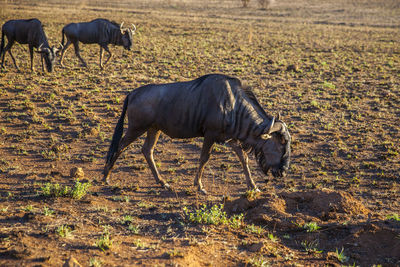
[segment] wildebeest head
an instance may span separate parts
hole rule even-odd
[[[120,26],[120,30],[122,35],[122,41],[123,47],[129,51],[132,49],[133,43],[133,35],[135,34],[136,28],[134,24],[132,24],[132,29],[127,28],[125,29],[122,28],[122,27],[124,23],[123,21]]]
[[[272,120],[266,128],[264,132],[260,137],[259,143],[255,149],[255,154],[259,165],[266,176],[270,169],[274,177],[285,177],[289,168],[290,160],[290,149],[291,137],[285,123],[279,120],[272,119]]]
[[[51,48],[43,48],[41,43],[41,45],[39,47],[37,52],[41,54],[43,57],[45,61],[46,68],[48,72],[52,72],[54,64],[56,63],[56,61],[57,53],[61,50],[54,46]]]

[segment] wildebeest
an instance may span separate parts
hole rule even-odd
[[[62,44],[64,47],[61,53],[60,63],[63,67],[63,60],[64,54],[71,44],[74,44],[75,53],[86,68],[87,66],[85,60],[81,57],[79,47],[79,42],[86,44],[99,44],[100,48],[100,68],[102,69],[112,57],[112,53],[109,51],[108,44],[118,45],[123,46],[126,50],[131,50],[133,41],[133,35],[135,34],[136,28],[132,23],[133,28],[122,29],[123,23],[119,24],[110,21],[106,19],[96,19],[89,22],[75,23],[71,23],[65,26],[62,30]],[[104,65],[102,63],[103,49],[108,52],[109,56]],[[66,36],[68,42],[64,45],[64,35]]]
[[[227,142],[234,150],[242,164],[246,178],[248,188],[258,190],[251,177],[248,162],[248,153],[253,151],[260,167],[266,175],[270,169],[275,177],[285,176],[288,170],[290,161],[290,148],[291,138],[286,124],[279,119],[268,115],[260,105],[251,89],[242,85],[239,79],[219,74],[210,74],[191,81],[154,85],[147,85],[132,91],[125,99],[122,112],[115,129],[106,159],[103,181],[107,183],[110,172],[116,160],[123,150],[146,131],[147,135],[142,151],[156,181],[166,188],[170,187],[160,176],[153,159],[153,151],[161,131],[172,138],[183,138],[204,137],[199,166],[194,183],[200,192],[206,193],[201,182],[202,173],[211,153],[214,143],[222,143]],[[128,118],[128,128],[123,138],[124,119],[127,112]]]
[[[19,70],[14,57],[11,51],[11,47],[12,47],[15,41],[21,44],[28,44],[30,53],[31,65],[31,69],[33,72],[33,54],[34,48],[37,48],[37,52],[41,54],[42,70],[44,72],[43,62],[43,58],[45,61],[46,67],[49,72],[53,71],[53,66],[55,62],[58,49],[54,47],[50,48],[47,38],[43,29],[42,24],[38,19],[30,19],[24,20],[10,20],[5,23],[2,27],[2,35],[0,49],[1,67],[4,68],[5,53],[8,51],[14,63],[15,67]],[[4,36],[8,36],[7,37],[8,42],[6,47],[4,47]]]

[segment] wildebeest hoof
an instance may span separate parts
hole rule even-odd
[[[206,190],[204,188],[200,188],[198,189],[199,193],[201,193],[203,195],[207,195],[208,194]]]
[[[172,190],[171,186],[167,183],[166,183],[162,186],[166,189],[172,191]]]
[[[101,183],[102,181],[102,184],[109,185],[109,181],[108,176],[106,176],[102,179]]]

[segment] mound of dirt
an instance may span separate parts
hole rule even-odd
[[[277,194],[268,194],[264,195],[260,198],[252,200],[244,197],[231,201],[225,202],[225,208],[228,213],[243,213],[249,222],[270,226],[275,229],[286,230],[297,228],[299,224],[312,221],[319,223],[323,221],[327,222],[331,220],[347,220],[357,217],[365,218],[372,212],[359,201],[346,192],[341,192],[325,189],[316,190],[301,192],[285,192]]]

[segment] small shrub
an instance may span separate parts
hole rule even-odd
[[[98,240],[97,239],[96,246],[103,251],[110,249],[111,249],[113,243],[110,237],[110,233],[107,231],[106,230]]]
[[[219,204],[221,205],[215,205],[208,209],[206,205],[204,205],[199,209],[193,211],[189,211],[186,206],[183,209],[184,214],[189,222],[203,224],[211,224],[215,225],[224,224],[228,224],[229,222],[226,212],[223,211],[223,204]]]
[[[272,233],[268,233],[268,235],[267,235],[269,239],[273,242],[274,242],[278,241],[278,237],[274,236]]]
[[[260,235],[264,233],[265,229],[259,226],[256,226],[252,224],[251,225],[247,225],[245,229],[246,232],[255,234]]]
[[[54,210],[49,209],[46,205],[43,209],[43,214],[46,216],[52,216],[54,214]]]
[[[395,213],[391,214],[393,215],[388,215],[387,218],[389,220],[394,220],[398,222],[400,222],[400,218],[399,214]]]
[[[56,231],[59,236],[65,238],[67,238],[71,236],[72,234],[72,229],[67,225],[62,225],[58,227]]]
[[[77,179],[73,188],[72,189],[68,186],[63,186],[57,183],[53,184],[49,182],[45,184],[41,187],[41,192],[39,193],[43,196],[48,197],[70,197],[78,200],[84,197],[87,193],[91,184],[89,183],[82,183]]]
[[[164,254],[170,259],[180,257],[184,257],[183,253],[179,250],[176,249],[169,251]]]
[[[140,230],[139,231],[139,226],[135,225],[131,223],[130,223],[128,227],[128,230],[132,233],[136,235],[139,234]]]
[[[339,252],[337,248],[335,254],[338,260],[342,263],[344,263],[348,261],[350,259],[346,256],[345,256],[344,252],[344,248],[342,246],[342,250]]]
[[[248,263],[249,263],[250,266],[259,267],[266,267],[270,266],[269,262],[261,255],[257,255],[250,259]]]
[[[318,240],[310,241],[305,240],[301,242],[301,244],[306,252],[311,253],[322,253],[322,250],[318,250],[318,246],[319,244]]]
[[[305,223],[303,226],[304,229],[308,232],[314,232],[321,228],[321,227],[318,226],[316,222],[308,222],[310,223]]]
[[[55,184],[48,182],[41,187],[41,195],[45,196],[46,197],[62,197],[67,196],[70,189],[68,186],[64,186],[64,187],[57,183]]]
[[[71,197],[78,200],[84,197],[87,193],[91,185],[90,183],[82,183],[77,179],[73,189],[72,189],[71,193]]]
[[[89,266],[92,267],[101,267],[102,265],[102,261],[100,259],[94,258],[90,258],[89,262]]]

